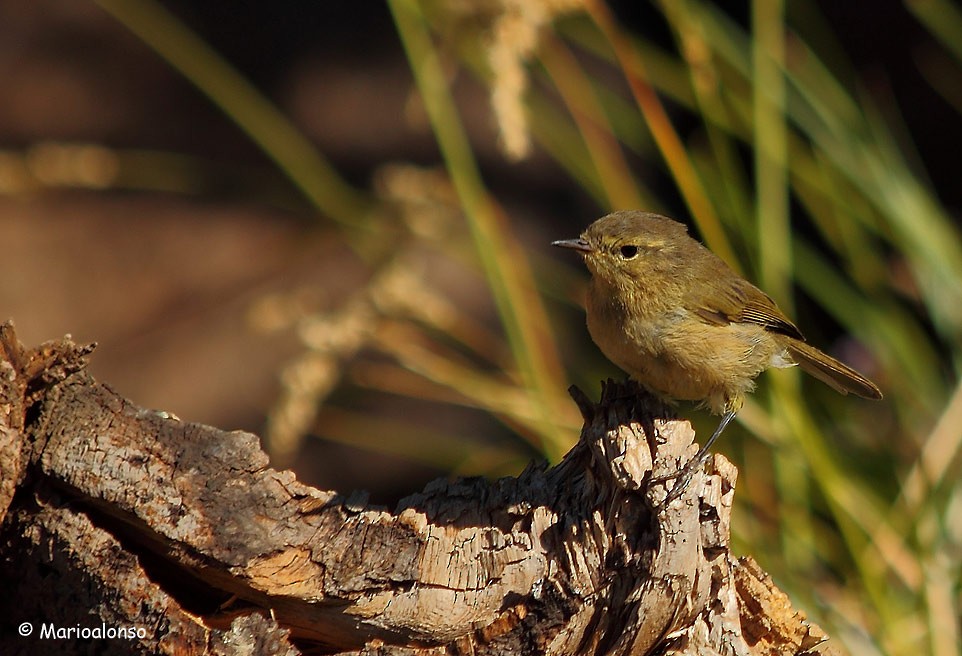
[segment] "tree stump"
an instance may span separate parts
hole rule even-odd
[[[670,483],[650,484],[650,478],[675,471],[697,451],[690,425],[671,418],[660,403],[632,384],[607,383],[597,405],[574,391],[585,422],[579,441],[557,466],[531,465],[515,479],[436,481],[400,502],[395,511],[370,506],[362,495],[346,496],[305,486],[289,471],[272,470],[256,436],[183,422],[165,413],[140,408],[93,379],[83,368],[92,347],[75,345],[69,338],[24,350],[9,322],[0,329],[0,584],[5,591],[0,604],[8,625],[0,634],[0,653],[137,654],[524,654],[581,655],[662,654],[832,654],[820,629],[807,621],[750,558],[734,559],[729,550],[729,530],[736,469],[718,454],[677,499],[661,506]]]

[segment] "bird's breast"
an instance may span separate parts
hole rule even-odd
[[[631,374],[638,374],[644,365],[659,357],[664,351],[663,336],[668,323],[672,320],[669,312],[663,310],[648,312],[646,301],[635,296],[615,293],[600,285],[593,285],[588,294],[587,309],[587,324],[592,339],[609,360]]]

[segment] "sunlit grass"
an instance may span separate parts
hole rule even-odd
[[[806,42],[773,3],[754,4],[753,31],[746,31],[708,3],[666,3],[666,16],[678,39],[677,59],[623,33],[601,5],[590,4],[587,19],[560,22],[561,35],[624,73],[637,109],[627,107],[622,96],[585,85],[580,60],[563,52],[550,35],[539,59],[573,118],[550,131],[537,128],[547,109],[538,91],[529,92],[532,132],[605,210],[627,199],[621,152],[611,150],[611,137],[637,154],[662,163],[673,178],[707,244],[754,277],[788,309],[798,288],[875,357],[875,373],[888,393],[883,411],[857,413],[862,424],[840,423],[858,400],[837,399],[826,409],[823,395],[802,394],[789,376],[772,376],[768,403],[751,405],[753,413],[762,410],[771,443],[769,489],[755,492],[778,501],[768,527],[750,529],[758,539],[741,545],[761,559],[801,602],[841,638],[852,635],[850,621],[824,602],[827,596],[839,599],[838,608],[862,607],[862,636],[848,645],[857,654],[867,637],[881,653],[956,653],[958,601],[945,591],[958,590],[959,572],[952,559],[952,533],[935,529],[949,519],[947,501],[959,494],[919,494],[922,467],[911,463],[924,452],[928,432],[946,401],[958,361],[960,252],[958,233],[925,179],[900,152],[872,100],[839,81],[819,56],[817,42]],[[705,138],[681,141],[652,91],[657,91],[701,118]],[[944,421],[935,433],[957,472],[959,440],[948,436]],[[906,267],[918,283],[916,303],[899,286],[893,266]],[[876,451],[876,470],[851,467],[859,448]],[[891,492],[908,475],[916,491],[909,505]],[[745,170],[737,151],[747,147],[754,154],[755,175]],[[638,139],[637,126],[647,125],[652,139]],[[916,10],[930,12],[941,3],[916,3]],[[789,218],[789,197],[804,209]],[[928,573],[934,568],[955,583],[949,585]],[[552,137],[562,131],[575,150]],[[917,535],[919,525],[927,526],[924,543]],[[942,39],[955,21],[939,26]],[[597,116],[595,97],[608,115]],[[850,445],[835,442],[847,433]],[[947,484],[941,473],[931,483]],[[747,512],[753,499],[741,497]],[[824,572],[812,587],[813,572]],[[638,198],[651,194],[639,187]]]

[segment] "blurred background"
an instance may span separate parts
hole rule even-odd
[[[0,319],[12,318],[28,347],[64,334],[99,343],[90,371],[133,402],[197,421],[261,434],[274,464],[323,489],[369,490],[373,502],[391,505],[439,475],[517,475],[531,459],[558,460],[577,438],[581,420],[564,389],[574,383],[596,398],[601,378],[623,376],[590,343],[581,306],[587,275],[577,258],[549,247],[612,209],[641,208],[671,215],[775,299],[812,342],[875,379],[887,396],[880,404],[846,397],[788,370],[770,374],[717,448],[740,467],[734,553],[753,555],[800,607],[851,654],[959,654],[962,546],[962,247],[957,220],[962,196],[962,9],[946,0],[858,3],[784,1],[635,3],[564,0],[391,0],[385,4],[120,0],[1,0],[0,5]],[[718,420],[682,405],[701,435]]]

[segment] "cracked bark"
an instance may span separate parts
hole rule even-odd
[[[0,607],[13,624],[136,627],[145,635],[129,640],[62,640],[44,645],[65,653],[494,654],[651,654],[748,655],[833,653],[820,629],[807,621],[750,558],[734,559],[729,550],[729,527],[736,469],[719,454],[678,499],[661,508],[666,489],[648,479],[674,471],[696,450],[690,425],[667,417],[662,406],[635,387],[608,382],[597,405],[573,390],[586,422],[579,442],[555,468],[532,465],[515,479],[437,481],[400,502],[394,511],[369,506],[361,494],[350,497],[301,485],[291,472],[271,469],[255,435],[183,422],[126,401],[84,372],[84,360],[92,348],[64,339],[26,350],[8,323],[0,328],[0,581],[6,591]],[[33,653],[43,642],[8,631],[0,632],[0,653]]]

